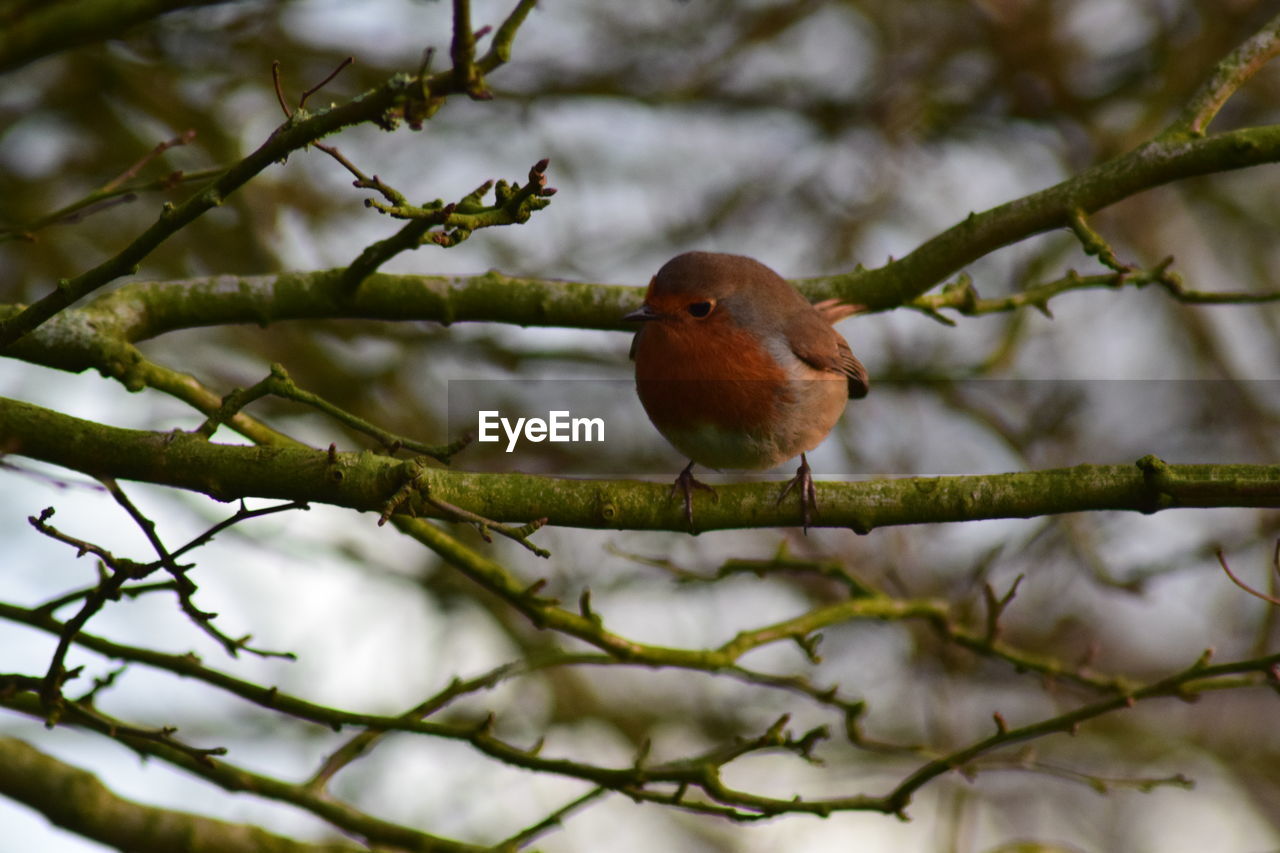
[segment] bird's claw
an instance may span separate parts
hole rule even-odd
[[[700,489],[710,493],[714,501],[718,501],[718,495],[713,487],[696,479],[691,472],[695,462],[691,461],[677,477],[671,488],[670,497],[674,497],[678,493],[682,493],[684,502],[685,517],[691,531],[693,531],[693,521],[692,498],[694,490]]]
[[[801,464],[795,475],[784,487],[777,500],[776,505],[780,504],[794,488],[798,490],[801,499],[802,527],[805,533],[812,522],[812,517],[817,511],[816,489],[813,481],[811,469],[803,452],[801,458]]]

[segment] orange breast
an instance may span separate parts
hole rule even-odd
[[[643,329],[635,352],[637,391],[649,417],[662,432],[709,426],[724,430],[754,432],[767,429],[768,424],[777,417],[788,392],[788,375],[753,338],[722,315],[697,323],[653,321]]]

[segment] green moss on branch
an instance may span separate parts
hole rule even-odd
[[[410,476],[421,476],[435,498],[497,521],[518,523],[546,516],[552,525],[599,529],[686,530],[681,505],[669,500],[668,482],[574,480],[515,473],[479,473],[421,468],[417,464],[367,452],[334,454],[298,445],[255,446],[216,444],[188,432],[157,433],[106,426],[17,401],[0,398],[0,449],[91,474],[161,484],[204,493],[222,501],[254,497],[325,503],[378,513]],[[1149,456],[1133,465],[1079,465],[1067,468],[1000,474],[817,483],[820,512],[815,525],[868,531],[883,526],[1006,518],[1027,518],[1071,512],[1114,510],[1149,512],[1176,507],[1280,507],[1280,465],[1167,465]],[[799,506],[776,502],[778,483],[744,483],[719,486],[717,502],[695,496],[699,531],[799,525]],[[448,517],[425,501],[409,500],[406,511],[431,517]]]

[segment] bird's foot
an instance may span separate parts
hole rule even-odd
[[[777,500],[778,506],[794,488],[798,491],[801,499],[802,527],[805,533],[812,522],[813,515],[817,512],[816,490],[814,485],[811,469],[803,452],[801,458],[801,464],[796,473],[795,477],[785,485]]]
[[[684,502],[685,516],[691,532],[693,531],[693,521],[692,498],[693,492],[698,489],[704,490],[712,495],[713,500],[718,501],[718,496],[713,487],[696,479],[691,472],[695,462],[691,461],[677,477],[671,488],[670,497],[674,497],[678,493],[682,493]]]

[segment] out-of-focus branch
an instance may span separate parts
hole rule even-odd
[[[797,282],[811,299],[836,298],[876,310],[891,308],[910,302],[967,265],[996,250],[1039,233],[1069,227],[1078,215],[1091,213],[1149,189],[1179,180],[1280,161],[1280,124],[1245,129],[1191,139],[1160,137],[1126,154],[1089,169],[1054,186],[980,213],[972,213],[959,223],[927,241],[903,257],[876,269],[859,269],[846,274],[808,278]]]
[[[194,138],[194,131],[189,131],[160,143],[118,176],[77,200],[27,222],[0,229],[0,243],[15,240],[34,240],[35,232],[54,225],[76,223],[91,215],[137,199],[139,193],[168,190],[184,184],[204,182],[216,177],[223,172],[224,168],[211,168],[186,172],[174,171],[159,178],[141,181],[135,180],[138,173],[144,166],[170,148],[187,144]]]
[[[175,10],[226,3],[230,0],[61,0],[53,3],[8,4],[26,6],[17,15],[7,11],[0,25],[0,72],[12,70],[41,57],[82,45],[115,37],[135,25]]]
[[[1086,722],[1146,700],[1161,698],[1191,699],[1206,691],[1262,686],[1270,680],[1280,657],[1275,654],[1211,665],[1209,652],[1183,670],[1146,684],[1120,687],[1111,695],[1024,726],[1010,727],[997,712],[995,733],[925,762],[885,795],[862,794],[822,799],[777,799],[731,788],[722,781],[719,768],[748,753],[783,749],[804,758],[829,734],[821,726],[796,739],[787,731],[785,715],[759,737],[735,740],[687,758],[648,764],[644,749],[630,768],[606,768],[571,760],[540,757],[538,748],[520,750],[495,739],[491,734],[492,718],[472,727],[421,722],[412,713],[396,719],[320,709],[318,717],[303,713],[304,718],[350,722],[370,726],[461,737],[493,756],[517,766],[579,778],[643,799],[741,820],[786,813],[828,814],[846,810],[871,810],[903,814],[914,793],[934,778],[955,770],[974,773],[985,768],[987,757],[1017,743],[1075,729]],[[67,722],[108,733],[142,754],[155,755],[230,790],[245,790],[300,806],[353,833],[386,843],[402,843],[411,836],[429,849],[462,849],[466,846],[426,836],[360,814],[346,806],[318,796],[311,784],[291,785],[237,768],[213,757],[217,751],[197,750],[173,740],[171,731],[139,732],[90,708],[75,703],[68,708]],[[33,689],[10,676],[11,688],[0,701],[11,709],[38,716],[39,706],[19,691]],[[267,706],[292,713],[308,704],[270,689],[255,688]],[[177,671],[196,676],[200,666],[188,656],[169,656],[147,651],[144,656],[179,660]],[[678,785],[676,793],[663,793],[661,785]],[[1180,776],[1162,781],[1174,784],[1186,782]],[[5,605],[6,617],[20,611]],[[706,798],[685,795],[697,790]]]
[[[0,352],[73,303],[113,280],[134,272],[140,262],[167,239],[206,212],[222,204],[225,198],[268,167],[283,160],[287,154],[344,127],[381,118],[400,101],[412,95],[414,88],[407,77],[400,75],[392,78],[381,86],[341,106],[285,123],[254,152],[225,171],[204,188],[179,205],[166,204],[157,220],[120,252],[75,278],[60,280],[56,289],[34,303],[0,322]]]
[[[423,720],[460,696],[542,667],[533,661],[501,667],[465,682],[457,681],[404,715],[391,718],[327,708],[208,669],[193,657],[121,646],[81,632],[74,642],[111,657],[141,662],[216,686],[264,707],[313,722],[366,727],[352,748],[364,748],[383,731],[398,730],[466,741],[496,759],[531,770],[578,778],[641,799],[743,821],[787,813],[829,814],[850,809],[904,813],[916,789],[950,770],[974,772],[1002,766],[990,756],[1014,744],[1065,730],[1147,699],[1173,697],[1188,699],[1209,690],[1265,685],[1280,657],[1269,655],[1211,666],[1207,654],[1185,670],[1144,685],[1117,678],[1098,678],[1003,647],[997,636],[999,615],[1012,599],[1016,585],[998,600],[983,632],[964,628],[940,601],[899,601],[874,593],[806,613],[790,621],[740,633],[717,650],[680,650],[637,644],[606,632],[599,617],[586,610],[576,616],[527,588],[506,569],[421,520],[401,519],[402,527],[470,577],[522,611],[541,627],[578,637],[606,649],[609,659],[571,654],[546,659],[545,665],[596,665],[608,662],[697,669],[741,678],[752,675],[731,665],[734,659],[762,645],[790,639],[799,641],[820,628],[855,619],[925,619],[938,625],[945,637],[963,647],[1005,660],[1017,668],[1056,678],[1064,676],[1108,695],[1065,712],[1015,729],[996,713],[997,732],[943,756],[928,759],[885,795],[858,794],[822,799],[779,799],[733,788],[724,782],[720,769],[746,754],[781,750],[811,761],[816,744],[830,736],[825,726],[796,737],[789,732],[785,715],[757,737],[737,738],[688,757],[650,763],[643,748],[631,767],[606,767],[576,760],[541,756],[539,744],[525,750],[494,737],[492,716],[478,724]],[[156,756],[229,790],[242,790],[296,805],[372,842],[412,845],[415,849],[460,850],[473,848],[377,820],[322,795],[325,780],[352,756],[337,754],[311,781],[296,785],[250,772],[221,760],[219,749],[200,749],[177,740],[172,729],[139,729],[107,716],[81,701],[67,705],[64,721],[107,734],[142,754]],[[0,704],[26,714],[38,714],[39,678],[0,675]],[[0,617],[60,635],[66,628],[45,611],[0,604]],[[801,691],[856,718],[859,706],[830,703],[817,691]],[[748,682],[776,688],[795,689],[781,679],[746,677]],[[1177,784],[1182,777],[1174,777],[1160,782]]]
[[[391,128],[402,118],[417,116],[428,101],[438,106],[439,99],[462,92],[451,69],[424,78],[401,73],[341,105],[311,113],[299,109],[254,152],[232,166],[180,205],[165,205],[157,221],[115,255],[75,278],[59,280],[56,288],[37,301],[0,319],[0,352],[73,303],[115,279],[134,273],[140,262],[167,239],[211,209],[223,204],[225,198],[274,163],[283,161],[287,155],[345,127],[368,122]],[[522,1],[510,15],[504,29],[514,20],[523,20],[529,4]]]
[[[1170,269],[1174,258],[1170,257],[1149,269],[1090,275],[1081,275],[1073,270],[1061,278],[1031,285],[1006,296],[984,297],[979,294],[971,279],[963,274],[937,292],[925,294],[905,303],[905,307],[916,309],[950,326],[955,322],[938,312],[948,308],[968,317],[1014,311],[1031,306],[1051,318],[1050,301],[1061,294],[1081,290],[1097,289],[1116,290],[1127,287],[1142,288],[1155,283],[1179,303],[1203,305],[1227,305],[1258,304],[1280,301],[1280,290],[1260,293],[1237,291],[1200,291],[1187,288],[1181,276]]]
[[[1059,228],[1081,229],[1084,216],[1153,187],[1196,176],[1276,162],[1280,157],[1280,125],[1252,127],[1205,137],[1205,127],[1230,96],[1259,68],[1280,52],[1280,19],[1279,15],[1220,62],[1177,120],[1154,138],[1130,152],[1093,167],[1054,186],[966,218],[899,259],[880,268],[806,280],[813,298],[836,298],[873,308],[885,308],[907,303],[968,264],[1000,248],[1039,233]]]
[[[252,792],[258,796],[290,804],[309,812],[352,835],[368,840],[372,844],[439,853],[479,853],[481,847],[436,836],[372,816],[346,803],[313,794],[304,787],[251,771],[214,757],[226,750],[199,750],[178,740],[171,729],[143,732],[84,704],[70,703],[66,709],[66,723],[101,733],[125,745],[140,755],[157,757],[228,791]],[[21,713],[38,714],[38,706],[25,694],[0,696],[0,705]]]
[[[1039,192],[971,216],[884,267],[796,281],[812,300],[835,297],[876,311],[910,303],[967,264],[999,248],[1044,231],[1072,226],[1085,215],[1150,188],[1191,177],[1280,161],[1280,126],[1265,126],[1203,136],[1167,132],[1135,150]],[[264,290],[241,299],[228,288],[221,299],[185,303],[179,315],[166,311],[164,298],[143,300],[151,334],[208,323],[242,321],[251,309],[253,321],[340,316],[489,321],[621,330],[621,315],[640,300],[640,289],[509,278],[497,273],[463,279],[400,278],[393,283],[395,311],[385,299],[390,277],[354,304],[334,299],[328,288],[337,271],[239,280]],[[290,121],[256,153],[227,171],[212,186],[165,216],[121,254],[76,279],[65,282],[57,291],[29,308],[0,309],[0,347],[22,335],[76,299],[125,272],[159,242],[277,158],[347,124],[384,117],[396,102],[421,96],[413,78],[398,77],[342,107]],[[1275,51],[1275,21],[1221,66],[1207,87],[1222,96]],[[1185,290],[1166,276],[1156,277],[1176,299],[1201,304],[1275,299],[1275,294],[1217,294]],[[533,4],[522,1],[495,34],[492,49],[475,66],[487,72],[507,54],[503,48]],[[980,310],[1008,310],[1023,304],[1042,306],[1053,292],[1094,285],[1093,277],[1079,277],[998,304],[982,304]],[[452,92],[455,77],[442,71],[426,79],[429,98]],[[278,302],[287,286],[291,304]],[[1128,280],[1140,285],[1141,274]]]
[[[1210,76],[1195,93],[1183,111],[1164,133],[1170,136],[1186,135],[1201,136],[1227,100],[1264,65],[1280,53],[1280,15],[1277,15],[1216,65]]]
[[[0,794],[35,810],[56,826],[111,847],[135,851],[216,850],[274,851],[278,853],[354,853],[358,848],[348,844],[307,843],[271,833],[256,826],[226,822],[195,814],[148,805],[124,799],[107,788],[94,774],[51,757],[16,738],[0,736]]]
[[[1221,567],[1233,583],[1251,595],[1276,607],[1280,607],[1280,599],[1275,596],[1261,591],[1251,586],[1238,577],[1232,570],[1223,552],[1219,549],[1215,554]],[[1280,541],[1277,541],[1272,560],[1272,567],[1277,575],[1280,575]]]

